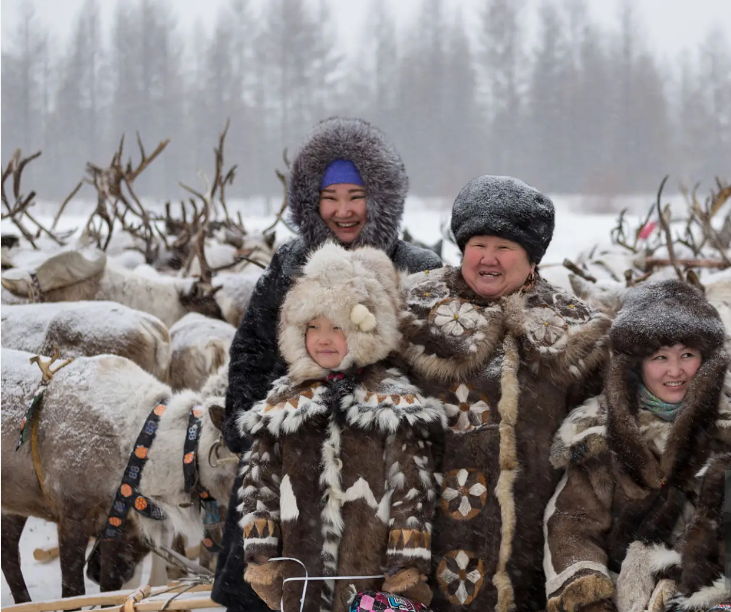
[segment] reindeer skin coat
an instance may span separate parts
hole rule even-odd
[[[238,419],[243,432],[253,436],[253,446],[245,456],[241,496],[245,562],[260,561],[279,556],[295,557],[304,563],[311,575],[378,575],[412,567],[427,575],[430,563],[431,518],[436,495],[430,430],[440,430],[443,413],[440,403],[424,398],[398,371],[375,365],[339,380],[309,381],[294,386],[288,376],[278,380],[268,397]],[[308,584],[305,611],[327,610],[346,612],[355,591],[380,589],[383,578],[366,580],[315,582]],[[287,583],[284,593],[284,610],[298,610],[302,583]],[[284,578],[304,575],[301,566],[287,562]]]
[[[545,525],[547,540],[545,563],[549,611],[580,609],[601,600],[614,600],[620,612],[639,610],[662,611],[670,595],[678,591],[674,599],[677,610],[705,610],[731,595],[718,554],[721,543],[712,516],[719,516],[722,491],[721,467],[728,468],[731,449],[731,386],[722,389],[727,363],[724,353],[705,362],[694,378],[681,413],[674,422],[665,422],[637,406],[625,388],[621,365],[613,364],[605,393],[573,411],[559,430],[550,455],[553,465],[567,470],[546,510]],[[608,408],[615,412],[615,423],[608,430],[607,417]],[[663,473],[659,481],[652,472]],[[615,582],[612,572],[620,574]]]
[[[441,467],[442,477],[441,497],[435,520],[433,544],[435,611],[542,610],[545,604],[541,563],[543,545],[542,512],[558,481],[547,459],[553,436],[577,396],[587,396],[585,386],[605,363],[605,336],[610,321],[603,315],[591,312],[582,302],[561,292],[539,278],[532,288],[491,302],[475,294],[464,281],[458,268],[447,267],[410,276],[402,327],[406,342],[403,354],[411,368],[412,380],[427,392],[439,396],[446,405],[448,424]]]

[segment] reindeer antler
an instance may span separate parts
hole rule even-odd
[[[42,373],[42,384],[48,384],[56,373],[61,369],[72,362],[75,358],[70,358],[66,359],[55,368],[53,370],[51,367],[60,357],[58,350],[55,350],[48,361],[43,361],[42,357],[38,355],[33,356],[29,360],[30,363],[34,363],[38,366]]]

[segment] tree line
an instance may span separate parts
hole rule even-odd
[[[370,0],[367,20],[351,26],[346,35],[359,37],[358,52],[349,57],[337,42],[337,25],[325,0],[230,0],[220,7],[210,35],[200,25],[190,31],[178,27],[171,7],[158,0],[118,2],[108,27],[102,27],[99,0],[85,0],[64,49],[54,48],[30,0],[22,4],[15,34],[2,40],[2,154],[4,164],[18,146],[26,152],[44,150],[28,181],[45,198],[59,198],[78,182],[88,161],[107,163],[124,133],[127,153],[136,154],[135,132],[150,149],[167,137],[172,143],[139,182],[140,190],[156,198],[180,197],[179,181],[191,183],[198,172],[211,166],[211,151],[228,117],[231,121],[225,160],[239,166],[230,196],[280,193],[274,169],[284,167],[283,149],[291,151],[318,120],[337,114],[364,117],[384,129],[403,155],[411,181],[411,191],[421,196],[452,196],[469,177],[484,173],[517,175],[545,191],[610,194],[653,190],[665,173],[686,184],[728,174],[731,158],[731,52],[720,28],[710,31],[697,48],[666,62],[654,56],[645,44],[644,28],[630,2],[623,5],[614,29],[592,22],[584,0],[545,0],[535,16],[535,32],[529,31],[520,1],[485,0],[476,16],[461,14],[458,3],[424,0],[403,30],[397,27],[386,0]]]

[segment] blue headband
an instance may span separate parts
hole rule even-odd
[[[334,184],[340,184],[344,183],[365,186],[365,185],[355,164],[351,160],[336,159],[327,166],[323,174],[320,184],[320,190]]]

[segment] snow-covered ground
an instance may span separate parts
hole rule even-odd
[[[618,213],[598,214],[585,214],[580,211],[597,203],[581,196],[556,196],[556,227],[553,239],[541,267],[548,272],[559,266],[565,257],[575,258],[578,253],[590,249],[597,244],[609,244],[609,231],[615,224]],[[31,518],[27,524],[21,542],[21,551],[23,571],[31,596],[35,600],[46,600],[60,597],[60,569],[58,559],[44,564],[34,561],[33,552],[36,548],[50,548],[57,545],[55,525]],[[449,222],[450,202],[411,198],[407,201],[404,223],[414,238],[429,244],[436,242],[442,235],[441,228]],[[232,206],[233,210],[240,207],[247,226],[252,229],[263,229],[271,223],[272,216],[250,216],[247,212],[263,209],[258,203],[241,203],[237,206]],[[629,198],[623,205],[641,214],[653,200],[652,196]],[[87,215],[76,212],[61,221],[64,228],[79,227],[85,222]],[[2,583],[2,606],[11,605],[13,601],[4,577]],[[458,251],[453,247],[445,250],[444,257],[448,263],[457,263]],[[98,592],[98,585],[87,580],[87,593]],[[285,239],[286,230],[280,226],[277,237],[278,243]],[[14,231],[12,226],[3,220],[2,233]],[[42,215],[45,222],[52,217],[52,211],[47,215]],[[143,566],[141,573],[145,577],[148,573]]]

